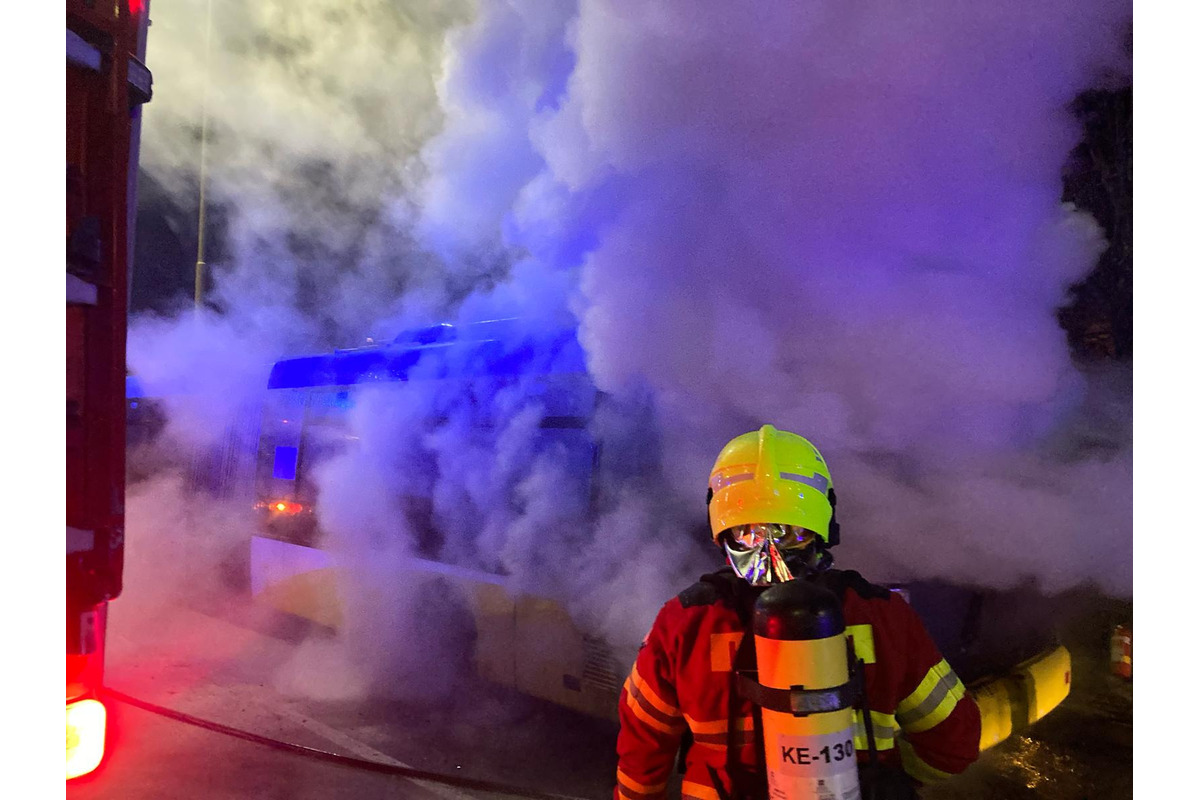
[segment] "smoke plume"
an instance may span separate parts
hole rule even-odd
[[[506,573],[521,590],[563,598],[580,622],[626,648],[642,638],[660,604],[718,559],[693,537],[710,464],[726,439],[768,423],[813,439],[832,467],[845,539],[838,560],[878,580],[934,577],[1004,588],[1033,577],[1046,592],[1090,582],[1123,596],[1131,593],[1131,444],[1127,371],[1085,375],[1072,363],[1054,312],[1105,246],[1092,218],[1061,202],[1063,164],[1082,133],[1068,106],[1082,90],[1127,79],[1128,1],[935,4],[900,12],[890,3],[715,4],[597,0],[551,4],[504,0],[404,11],[384,2],[240,5],[214,1],[211,46],[205,47],[203,3],[157,5],[150,57],[157,95],[146,113],[144,167],[182,196],[197,189],[200,120],[207,115],[206,190],[228,219],[205,316],[134,321],[130,363],[165,390],[185,379],[209,388],[172,402],[172,425],[213,431],[233,399],[261,393],[266,369],[281,355],[355,344],[414,325],[512,317],[530,320],[510,346],[546,341],[560,327],[577,327],[591,381],[603,394],[590,434],[623,462],[598,468],[601,504],[589,511],[568,486],[581,463],[570,447],[541,439],[545,404],[525,379],[503,387],[431,385],[363,394],[349,415],[348,446],[319,469],[320,517],[330,550],[370,585],[381,564],[402,564],[421,543],[397,497],[429,497],[443,561]],[[406,594],[387,601],[394,630],[405,632]]]

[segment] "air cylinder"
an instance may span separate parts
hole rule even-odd
[[[840,599],[829,590],[804,580],[791,580],[766,590],[756,602],[753,622],[759,683],[769,690],[816,692],[841,688],[849,682],[849,654]],[[835,710],[808,713],[762,707],[764,751],[771,800],[859,800],[860,793],[853,737],[853,707],[848,703],[824,701],[820,694],[808,694],[815,706],[845,705]]]

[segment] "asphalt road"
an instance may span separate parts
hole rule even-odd
[[[209,615],[185,608],[158,608],[148,620],[138,608],[131,619],[115,604],[110,617],[107,684],[116,690],[175,711],[281,741],[344,755],[458,777],[511,785],[515,788],[587,798],[609,796],[615,767],[615,726],[484,684],[461,687],[450,697],[425,705],[391,697],[364,697],[311,690],[337,682],[333,674],[299,683],[285,679],[300,658],[321,664],[321,649],[305,651],[302,637],[271,614],[239,611]],[[67,796],[74,799],[225,798],[410,797],[433,800],[460,800],[498,795],[354,770],[233,738],[111,700],[110,754],[97,774],[68,783]]]

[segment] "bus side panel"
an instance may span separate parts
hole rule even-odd
[[[555,600],[524,595],[518,598],[516,609],[516,686],[521,691],[595,717],[616,719],[617,703],[622,681],[618,662],[605,642],[597,637],[587,636],[580,631],[565,608]]]

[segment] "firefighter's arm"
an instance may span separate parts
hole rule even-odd
[[[931,783],[946,779],[963,771],[978,758],[981,729],[980,713],[975,701],[967,694],[964,685],[944,659],[915,611],[898,596],[891,600],[902,604],[908,643],[904,681],[904,695],[896,707],[896,719],[903,733],[898,744],[905,772],[922,783]]]
[[[686,723],[680,710],[675,688],[664,615],[669,614],[669,603],[660,613],[637,658],[619,697],[620,729],[617,742],[618,762],[614,800],[657,800],[664,797],[668,780]]]

